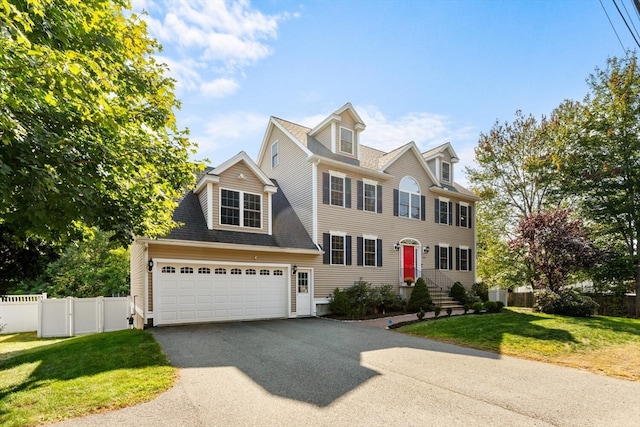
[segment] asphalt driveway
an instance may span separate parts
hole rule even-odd
[[[299,319],[154,328],[153,333],[174,365],[182,368],[177,385],[152,402],[116,411],[73,420],[60,424],[69,426],[114,425],[158,426],[307,425],[317,426],[428,425],[597,426],[601,425],[632,426],[640,421],[640,384],[541,363],[520,360],[439,343],[378,328],[321,319]]]

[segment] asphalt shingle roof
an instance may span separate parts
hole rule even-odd
[[[280,188],[272,197],[273,220],[272,235],[242,231],[222,230],[208,230],[198,197],[193,191],[189,191],[180,202],[173,215],[174,221],[183,224],[173,230],[164,238],[179,240],[218,243],[225,243],[246,245],[304,249],[318,249],[313,242],[282,191]]]

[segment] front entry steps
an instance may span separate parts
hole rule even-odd
[[[444,310],[450,306],[453,310],[459,309],[464,311],[464,306],[460,303],[449,296],[447,291],[443,290],[435,285],[428,284],[428,289],[434,305],[438,305]]]

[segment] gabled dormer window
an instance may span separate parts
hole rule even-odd
[[[451,183],[451,164],[448,162],[442,161],[441,176],[441,181],[445,183]]]
[[[354,152],[354,134],[353,130],[341,127],[340,128],[340,151],[344,153],[351,154],[351,156]]]
[[[223,189],[221,189],[220,196],[220,224],[227,225],[240,226],[254,228],[261,228],[261,195]]]

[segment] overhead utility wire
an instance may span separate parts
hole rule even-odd
[[[607,12],[602,2],[602,0],[599,0],[600,3],[606,16],[622,48],[623,52],[626,52],[627,50],[624,46]],[[638,1],[640,0],[635,0]]]
[[[638,31],[630,14],[627,9],[624,1],[622,1],[622,5],[628,17],[632,27],[633,27],[634,33],[637,37],[638,34]],[[637,12],[636,10],[636,14],[637,16]]]
[[[624,16],[621,11],[616,2],[616,0],[612,0],[622,19],[632,36],[638,47],[640,48],[640,44],[635,36],[635,35],[629,26]]]

